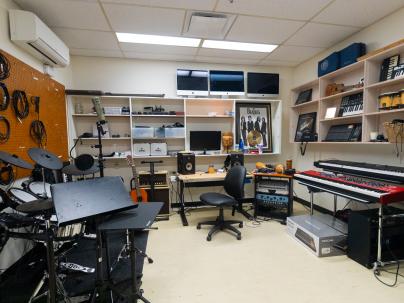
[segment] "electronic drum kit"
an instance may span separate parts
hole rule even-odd
[[[99,170],[98,163],[94,163],[91,167],[84,170],[79,169],[73,164],[63,167],[63,163],[55,154],[40,148],[31,148],[28,152],[30,159],[40,167],[42,177],[41,181],[31,181],[22,188],[8,187],[6,191],[0,188],[0,211],[9,207],[15,212],[0,212],[0,253],[10,238],[16,238],[32,240],[38,243],[44,243],[47,250],[48,271],[44,273],[44,278],[35,290],[29,302],[35,301],[41,297],[49,295],[46,292],[38,296],[39,291],[41,290],[45,280],[51,280],[48,276],[53,276],[56,281],[56,285],[52,291],[50,284],[48,292],[59,292],[63,297],[65,302],[70,302],[59,278],[56,274],[56,266],[57,260],[55,252],[67,242],[73,242],[83,235],[85,227],[83,223],[77,223],[62,227],[58,226],[53,203],[50,184],[46,182],[45,173],[46,169],[55,171],[59,171],[68,176],[75,176],[84,179],[86,175],[92,175],[92,178]],[[15,155],[0,151],[0,160],[7,169],[13,173],[13,168],[34,169],[33,165]],[[22,232],[19,228],[25,228]]]

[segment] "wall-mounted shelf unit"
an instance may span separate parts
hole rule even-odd
[[[263,156],[268,156],[281,153],[281,133],[282,105],[280,100],[244,99],[173,98],[118,96],[100,96],[103,107],[110,106],[119,107],[128,106],[131,114],[127,115],[105,115],[108,125],[110,135],[119,134],[120,138],[103,138],[103,148],[105,154],[116,152],[132,154],[135,159],[141,160],[147,158],[176,158],[170,155],[158,156],[134,156],[133,143],[151,143],[166,142],[169,152],[189,150],[189,136],[191,130],[210,130],[231,131],[234,135],[236,127],[235,110],[237,102],[246,103],[271,103],[273,152],[257,155],[247,153],[246,157]],[[97,138],[77,138],[85,132],[92,132],[97,117],[92,111],[91,96],[67,95],[69,147],[70,149],[77,140],[79,141],[73,154],[89,153],[95,155],[99,151],[90,147],[95,144]],[[176,123],[184,125],[184,136],[164,137],[149,137],[141,138],[133,136],[132,127],[139,126],[159,127],[172,125]],[[173,111],[181,113],[177,115],[144,114],[144,107],[156,107],[164,107],[164,111]],[[219,154],[195,155],[199,157],[223,157],[228,155],[224,153]],[[77,103],[83,109],[82,113],[76,115],[75,110]],[[124,159],[124,156],[107,157],[106,159]],[[217,113],[212,116],[212,112]]]
[[[317,112],[316,127],[316,131],[319,137],[319,142],[311,142],[317,144],[390,144],[386,142],[370,142],[370,132],[384,133],[383,123],[392,121],[394,119],[404,119],[404,108],[388,110],[379,110],[379,103],[378,96],[383,93],[398,91],[404,89],[404,78],[393,79],[379,82],[381,65],[384,59],[397,54],[404,59],[404,43],[393,48],[369,57],[362,61],[360,61],[298,86],[292,89],[290,104],[290,130],[289,134],[290,142],[294,143],[295,134],[299,115],[311,112]],[[362,142],[323,142],[331,125],[347,124],[349,123],[362,123]],[[356,94],[363,92],[363,113],[350,116],[337,117],[343,97]],[[325,95],[327,85],[331,83],[342,83],[346,85],[353,85],[358,83],[362,78],[364,81],[364,86],[330,96]],[[312,89],[312,101],[296,105],[295,104],[298,94],[306,89]],[[328,119],[324,118],[328,107],[337,107],[337,112],[336,117]]]

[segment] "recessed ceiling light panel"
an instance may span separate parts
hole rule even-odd
[[[254,43],[234,42],[230,41],[210,40],[205,40],[202,45],[202,47],[207,48],[221,49],[232,50],[244,51],[257,52],[263,52],[270,53],[279,45],[263,44]]]
[[[198,47],[200,43],[201,39],[191,38],[176,37],[172,36],[148,35],[143,34],[121,33],[116,33],[119,42],[134,43],[148,44],[163,45],[177,46],[192,47]]]

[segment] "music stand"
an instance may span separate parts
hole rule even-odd
[[[96,252],[96,283],[91,298],[94,302],[98,294],[102,297],[107,289],[116,290],[110,281],[104,281],[103,277],[102,260],[103,256],[102,251],[102,240],[101,231],[99,231],[98,226],[107,215],[131,209],[139,205],[134,204],[120,177],[104,177],[101,178],[86,180],[78,182],[74,182],[55,184],[51,186],[51,191],[57,218],[60,226],[71,224],[84,221],[94,217],[95,221],[97,239]],[[52,295],[56,298],[56,292]],[[54,279],[56,277],[49,277]]]
[[[163,202],[156,202],[152,203],[140,204],[138,208],[118,213],[113,215],[98,226],[98,230],[102,232],[124,230],[128,231],[130,244],[129,246],[131,266],[132,292],[130,296],[131,298],[130,302],[136,303],[138,299],[139,299],[146,303],[151,303],[145,298],[144,298],[137,282],[136,267],[136,255],[137,249],[134,240],[136,231],[140,231],[145,229],[150,228],[160,211],[163,205]],[[117,294],[122,297],[120,293]],[[106,270],[109,271],[110,267]],[[113,288],[110,289],[114,291]]]

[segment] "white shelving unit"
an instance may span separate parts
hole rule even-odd
[[[135,156],[133,152],[133,144],[145,142],[166,142],[168,146],[168,151],[176,151],[189,150],[189,132],[193,130],[210,130],[231,131],[235,135],[235,117],[226,113],[230,112],[235,113],[236,103],[271,103],[273,153],[259,155],[245,154],[249,157],[281,154],[281,133],[282,105],[280,100],[245,99],[172,98],[141,97],[125,96],[100,96],[102,106],[129,106],[131,115],[105,115],[110,132],[110,137],[103,139],[104,154],[115,152],[129,152],[135,159],[156,158],[176,158],[172,156]],[[67,100],[69,147],[71,148],[78,139],[77,147],[73,154],[88,153],[96,155],[97,150],[90,147],[96,143],[96,138],[78,138],[83,132],[92,132],[97,117],[92,111],[91,96],[68,95]],[[161,127],[173,124],[178,122],[184,125],[185,137],[161,137],[133,138],[132,127],[139,126]],[[166,111],[175,111],[185,114],[171,115],[153,115],[143,114],[144,107],[161,106]],[[223,157],[228,155],[221,152],[221,154],[197,155],[197,157]],[[77,115],[74,110],[77,103],[80,103],[83,108],[83,113]],[[105,159],[125,159],[124,155]],[[122,137],[112,138],[111,136],[118,134]],[[217,112],[214,116],[208,114],[212,112]]]
[[[398,91],[404,88],[404,78],[395,79],[379,82],[380,69],[383,60],[393,55],[399,54],[402,59],[404,56],[404,44],[382,52],[350,65],[294,88],[292,90],[290,105],[290,130],[289,134],[290,142],[294,143],[295,132],[299,115],[311,112],[317,112],[316,127],[316,131],[319,136],[319,142],[310,142],[313,144],[390,144],[386,142],[370,142],[370,132],[384,133],[383,123],[388,122],[394,119],[404,119],[404,108],[379,111],[378,100],[379,95],[386,92]],[[362,142],[323,142],[331,125],[350,123],[362,123]],[[337,113],[341,103],[341,99],[345,96],[363,92],[364,110],[362,114],[343,117],[337,117],[330,119],[325,119],[325,114],[328,107],[337,107]],[[355,84],[359,82],[362,77],[364,80],[364,87],[354,89],[330,96],[325,96],[326,86],[330,83],[343,83],[347,85]],[[312,101],[297,105],[295,103],[299,92],[312,88]]]

